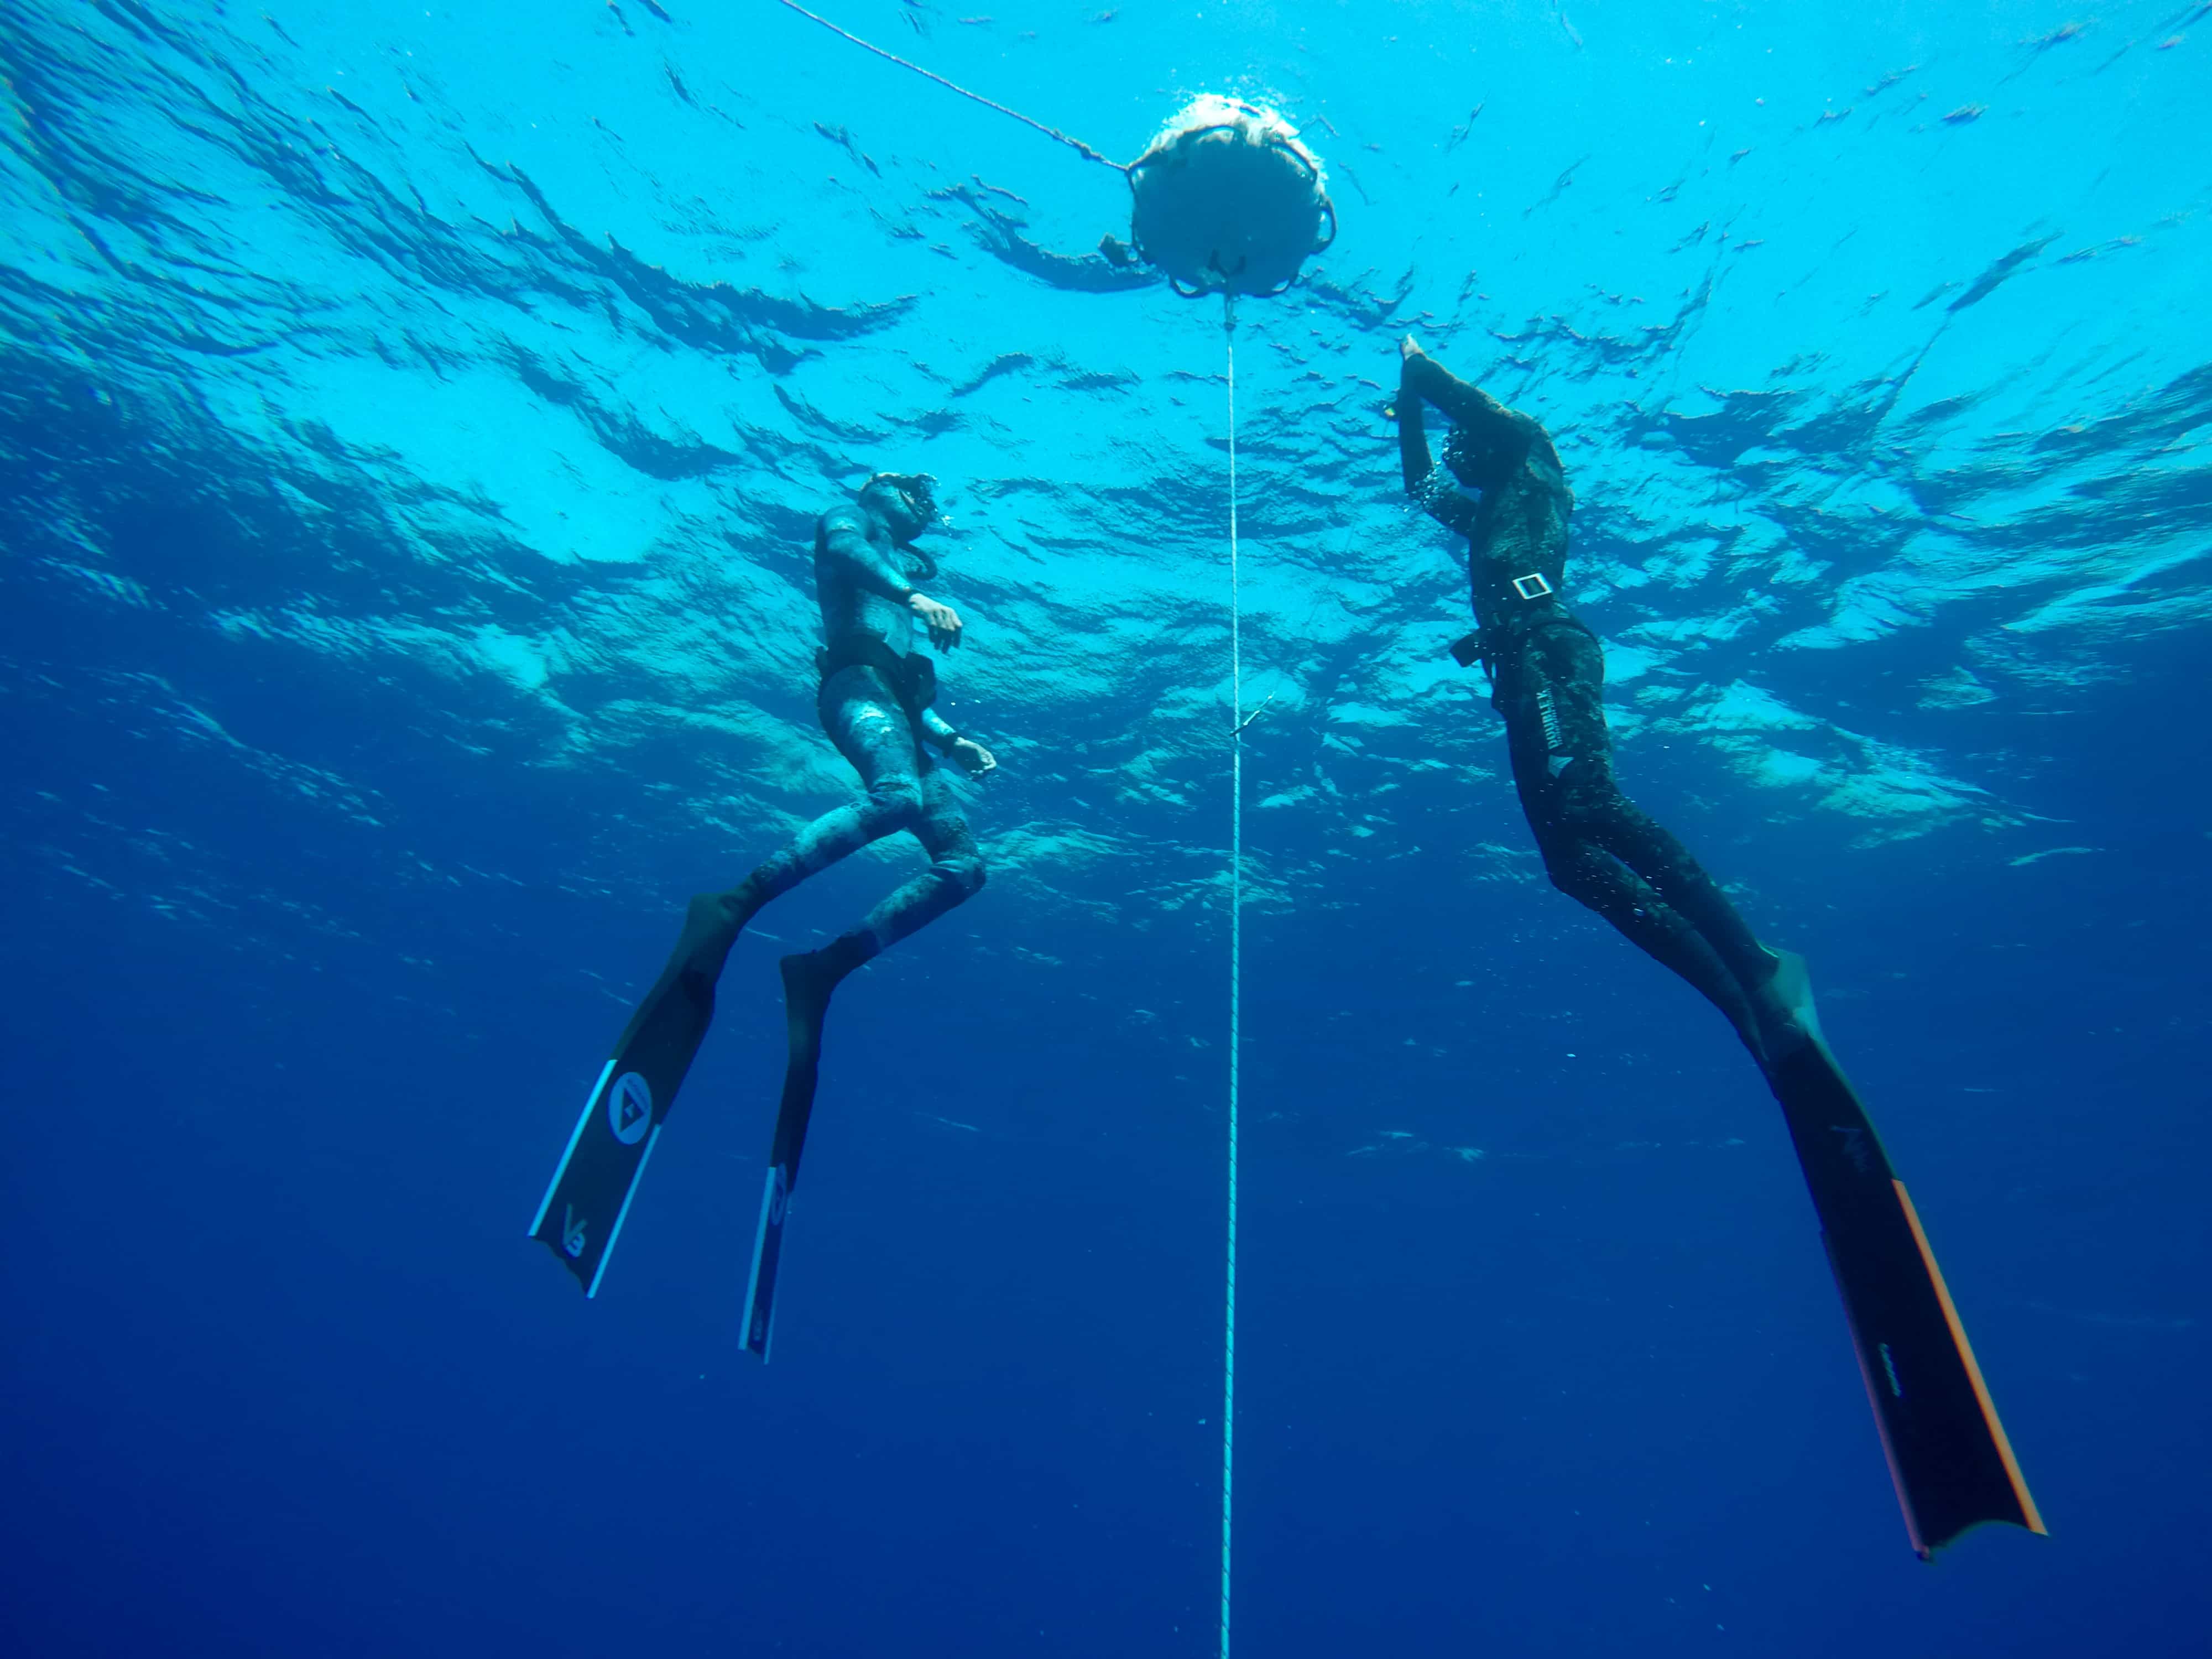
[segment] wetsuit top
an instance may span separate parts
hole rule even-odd
[[[914,655],[914,618],[908,604],[916,591],[907,577],[920,571],[921,560],[896,546],[886,527],[856,502],[836,507],[817,519],[815,539],[816,586],[826,647],[825,661],[835,667],[865,662],[880,667],[905,701],[912,680],[902,680],[881,663],[870,641],[879,641],[882,653],[927,668],[927,660]],[[940,750],[949,750],[959,734],[929,708],[926,695],[908,711],[927,740]]]
[[[1503,405],[1423,355],[1405,360],[1396,406],[1405,488],[1433,518],[1468,538],[1471,594],[1474,614],[1485,634],[1561,612],[1565,603],[1556,596],[1562,587],[1573,497],[1551,439],[1539,422]],[[1431,461],[1423,417],[1423,403],[1433,404],[1454,422],[1449,465]],[[1460,487],[1462,481],[1480,490],[1480,501],[1469,500]]]

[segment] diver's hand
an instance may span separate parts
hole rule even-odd
[[[1402,338],[1400,345],[1401,363],[1426,355],[1410,332]]]
[[[980,777],[995,769],[998,763],[990,750],[970,739],[961,738],[957,739],[949,751],[950,757],[970,775]]]
[[[910,594],[908,603],[909,611],[925,624],[932,645],[948,651],[959,644],[963,628],[961,618],[952,609],[919,592]]]

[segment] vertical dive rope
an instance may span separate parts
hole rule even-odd
[[[1227,1114],[1227,1212],[1223,1422],[1220,1626],[1220,1659],[1230,1659],[1231,1620],[1238,1175],[1238,1126],[1241,1001],[1242,745],[1244,726],[1241,688],[1241,611],[1238,591],[1237,476],[1234,343],[1234,295],[1224,295],[1224,324],[1227,367],[1230,606],[1232,675],[1231,909]]]

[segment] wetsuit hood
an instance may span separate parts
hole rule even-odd
[[[884,520],[892,532],[894,540],[902,546],[931,530],[949,527],[949,522],[939,509],[935,498],[936,478],[927,473],[878,472],[869,477],[858,493],[860,500]]]

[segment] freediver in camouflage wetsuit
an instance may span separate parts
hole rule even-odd
[[[979,777],[997,765],[989,750],[958,732],[930,707],[936,691],[933,665],[912,649],[916,620],[940,651],[957,646],[964,624],[953,609],[918,592],[912,581],[935,579],[936,563],[913,544],[941,521],[928,475],[876,474],[849,503],[824,513],[815,526],[815,574],[823,635],[817,706],[823,729],[861,778],[865,796],[817,818],[733,889],[691,899],[683,933],[659,980],[640,1005],[617,1050],[624,1054],[647,1026],[655,1026],[653,1048],[681,1054],[680,1077],[708,1027],[718,977],[740,932],[766,903],[860,848],[901,830],[916,836],[932,863],[871,911],[860,926],[821,949],[781,959],[795,1066],[810,1073],[817,1060],[823,1015],[838,981],[884,950],[956,908],[983,886],[986,868],[933,749]]]
[[[1504,719],[1515,787],[1553,884],[1605,919],[1635,945],[1691,984],[1725,1015],[1765,1071],[1804,1039],[1774,984],[1779,958],[1760,945],[1715,883],[1678,840],[1623,794],[1613,777],[1610,739],[1602,709],[1603,653],[1597,640],[1562,599],[1572,495],[1551,437],[1536,420],[1505,407],[1428,357],[1409,335],[1402,343],[1397,415],[1404,487],[1433,519],[1466,538],[1476,632],[1453,648],[1463,665],[1480,659],[1493,684],[1492,704]],[[1424,404],[1432,405],[1452,422],[1442,467],[1432,464],[1424,425]]]
[[[1602,703],[1602,649],[1561,598],[1573,496],[1544,427],[1443,370],[1408,337],[1402,344],[1398,415],[1405,487],[1437,521],[1466,537],[1477,632],[1453,647],[1461,663],[1484,662],[1505,726],[1515,783],[1551,880],[1693,987],[1729,1018],[1779,1103],[1816,1212],[1913,1548],[1924,1559],[1971,1526],[1990,1520],[2044,1530],[1918,1218],[1856,1091],[1822,1036],[1803,961],[1764,947],[1680,842],[1623,796],[1614,779]],[[1423,428],[1424,404],[1433,405],[1454,422],[1442,470],[1432,465]]]

